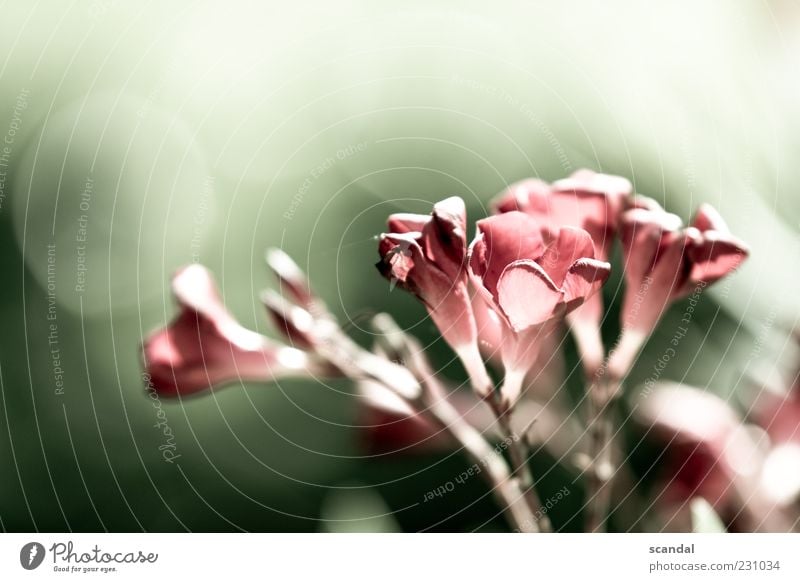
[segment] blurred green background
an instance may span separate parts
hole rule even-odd
[[[270,282],[261,258],[266,246],[282,246],[305,268],[319,293],[360,341],[367,343],[366,319],[385,309],[431,345],[432,358],[456,381],[464,378],[414,299],[390,290],[374,269],[376,236],[390,211],[429,211],[430,202],[456,193],[466,199],[472,221],[484,215],[487,201],[507,184],[530,175],[552,181],[582,167],[620,174],[686,220],[701,201],[713,203],[754,252],[740,272],[705,295],[688,336],[662,376],[732,394],[754,378],[776,382],[795,348],[786,338],[798,319],[800,196],[800,5],[795,1],[564,2],[159,2],[12,0],[0,8],[0,341],[0,526],[3,530],[218,531],[464,530],[504,528],[477,480],[435,504],[407,508],[466,467],[461,457],[448,455],[368,456],[350,386],[292,382],[227,388],[210,397],[163,405],[181,457],[175,465],[163,461],[155,407],[143,390],[138,348],[142,337],[174,314],[168,279],[177,266],[198,260],[215,272],[229,307],[245,326],[270,334],[257,294]],[[649,375],[683,310],[678,304],[642,356],[638,381]],[[552,516],[565,530],[579,527],[565,519],[581,502],[576,494]],[[571,479],[559,468],[546,486],[555,490]],[[604,290],[610,302],[619,290],[619,276]]]

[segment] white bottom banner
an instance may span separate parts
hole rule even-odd
[[[631,580],[800,580],[800,538],[795,534],[566,534],[544,535],[484,534],[5,534],[0,535],[0,580],[169,580],[194,575],[206,580],[243,580],[247,579],[357,582],[376,580],[383,582],[418,580],[528,580],[579,579],[624,581]]]

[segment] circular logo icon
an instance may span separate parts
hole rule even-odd
[[[23,568],[27,570],[32,570],[41,565],[45,557],[45,549],[43,545],[37,542],[29,542],[23,546],[20,552],[20,562]]]

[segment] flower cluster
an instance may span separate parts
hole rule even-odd
[[[608,427],[613,420],[613,402],[641,347],[672,303],[736,270],[748,253],[746,245],[733,236],[715,209],[703,204],[688,227],[650,198],[634,195],[630,181],[584,169],[551,184],[531,179],[508,186],[491,204],[492,214],[477,221],[471,237],[464,200],[454,196],[435,203],[429,215],[401,213],[391,215],[378,243],[378,271],[395,286],[408,291],[421,301],[441,335],[460,360],[471,383],[474,400],[464,405],[464,392],[451,390],[428,362],[422,347],[384,314],[374,317],[376,344],[367,350],[349,338],[310,287],[300,268],[282,251],[268,251],[266,262],[278,279],[278,289],[261,294],[267,314],[284,341],[273,340],[240,326],[224,306],[209,272],[197,264],[177,272],[172,285],[181,311],[171,324],[147,338],[142,352],[153,387],[163,396],[183,397],[241,381],[272,381],[289,376],[351,378],[369,410],[392,429],[372,432],[373,437],[403,449],[402,440],[460,447],[482,470],[514,530],[547,532],[550,520],[542,510],[528,461],[534,428],[519,418],[530,416],[542,422],[548,412],[540,407],[531,414],[526,389],[554,354],[556,338],[566,326],[573,333],[586,377],[589,409],[585,430],[577,430],[563,449],[584,448],[588,513],[604,519],[612,473],[606,465],[613,445]],[[601,327],[607,318],[601,290],[615,267],[621,269],[626,287],[621,310],[621,336],[611,350],[603,346]],[[501,454],[491,444],[493,437],[511,444]],[[621,265],[611,266],[617,240],[621,248]],[[713,459],[722,454],[717,441],[707,452]],[[496,366],[502,380],[496,384],[487,366]],[[570,424],[563,420],[549,425],[559,429]],[[587,446],[580,434],[592,435]],[[551,437],[564,436],[554,428]]]
[[[746,245],[731,235],[722,218],[709,205],[702,205],[690,227],[683,227],[680,218],[663,210],[655,200],[633,194],[629,180],[582,169],[566,179],[550,184],[537,180],[526,180],[508,187],[492,204],[493,216],[477,221],[475,238],[467,247],[465,206],[460,198],[450,198],[435,205],[431,215],[394,214],[388,218],[388,233],[381,235],[379,270],[393,282],[415,294],[423,302],[442,335],[463,362],[477,392],[484,397],[491,395],[490,383],[478,355],[479,346],[488,358],[499,356],[505,374],[500,393],[505,407],[513,406],[524,386],[524,378],[534,367],[547,336],[566,320],[580,347],[583,363],[590,378],[601,366],[606,355],[600,333],[604,312],[600,289],[612,271],[609,261],[616,239],[621,241],[627,287],[622,312],[623,335],[611,363],[615,377],[623,378],[637,352],[671,303],[689,294],[699,282],[709,285],[735,270],[748,254]]]

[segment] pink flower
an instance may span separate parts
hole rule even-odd
[[[389,233],[381,234],[379,248],[381,260],[376,266],[386,278],[417,296],[424,304],[443,337],[458,355],[468,372],[476,390],[486,396],[492,386],[478,351],[476,325],[472,309],[465,266],[466,248],[466,212],[464,203],[459,197],[452,197],[435,204],[431,216],[412,214],[395,214],[390,216],[388,222]]]
[[[161,397],[187,396],[205,391],[213,387],[240,381],[273,381],[281,377],[331,373],[330,367],[321,364],[302,351],[280,344],[241,326],[224,307],[211,274],[201,265],[191,265],[180,270],[171,283],[181,311],[169,326],[152,334],[143,344],[143,354],[150,385]]]
[[[537,219],[542,227],[553,232],[564,226],[580,228],[588,232],[594,242],[598,259],[607,261],[615,238],[625,199],[632,193],[632,185],[627,179],[618,176],[602,174],[586,169],[575,171],[569,178],[556,181],[551,185],[536,179],[525,180],[512,185],[499,195],[493,205],[496,212],[502,213],[519,210]]]
[[[610,255],[626,200],[632,191],[632,184],[623,177],[597,173],[587,169],[575,171],[569,178],[557,181],[551,185],[536,179],[525,180],[512,185],[499,195],[493,205],[496,212],[502,213],[519,210],[535,218],[546,232],[551,236],[561,227],[573,227],[585,230],[593,241],[597,258],[606,262]],[[605,355],[599,331],[603,312],[602,295],[598,293],[587,300],[585,305],[574,311],[569,317],[569,322],[579,346],[586,369],[592,373],[599,367]]]
[[[665,448],[657,463],[660,478],[664,484],[664,490],[658,499],[659,503],[678,508],[696,496],[702,497],[712,505],[721,516],[729,522],[736,522],[736,528],[751,531],[759,529],[782,529],[781,519],[759,484],[759,474],[764,457],[764,452],[748,427],[728,404],[715,395],[692,387],[666,383],[658,386],[634,408],[637,419],[648,428],[648,438],[662,443]]]
[[[514,211],[477,221],[478,233],[469,250],[469,272],[478,293],[503,324],[501,355],[506,374],[502,394],[505,405],[512,405],[520,393],[524,377],[538,356],[538,338],[552,332],[552,324],[584,303],[606,280],[610,272],[610,265],[595,258],[594,246],[588,233],[580,229],[565,227],[543,236],[539,223],[523,212]]]
[[[800,399],[796,393],[780,394],[764,390],[757,398],[751,411],[754,418],[769,436],[771,447],[766,458],[762,478],[763,487],[769,496],[782,506],[796,505],[800,500]]]
[[[622,312],[623,328],[630,328],[646,338],[651,333],[663,313],[672,302],[702,289],[734,271],[748,255],[747,246],[732,235],[721,217],[711,206],[704,204],[699,208],[691,226],[684,228],[679,217],[664,211],[654,200],[640,199],[623,216],[621,236],[625,261],[625,276],[627,287]]]

